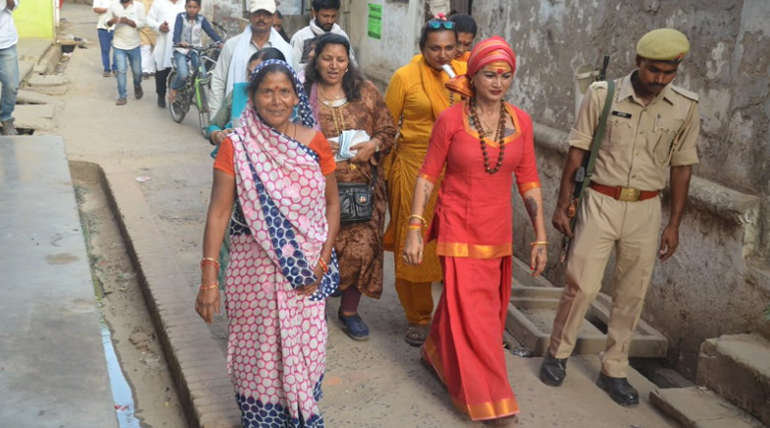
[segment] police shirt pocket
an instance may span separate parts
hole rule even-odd
[[[607,146],[618,146],[627,144],[632,140],[631,135],[631,126],[630,119],[615,116],[611,116],[608,120],[604,144]]]
[[[652,153],[655,161],[659,166],[667,166],[670,162],[676,147],[676,137],[680,127],[681,123],[670,122],[662,123],[654,137],[655,142]]]

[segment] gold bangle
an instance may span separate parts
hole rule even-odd
[[[215,289],[219,287],[219,285],[218,283],[214,283],[209,285],[204,286],[202,283],[200,287],[203,290]]]
[[[535,241],[530,243],[530,245],[534,247],[534,246],[543,245],[547,246],[548,245],[548,241]]]
[[[419,220],[423,225],[425,225],[427,224],[427,220],[423,217],[419,215],[413,214],[409,216],[408,220],[410,220],[414,218]]]
[[[424,229],[422,225],[414,224],[408,224],[407,227],[407,229],[420,230]]]

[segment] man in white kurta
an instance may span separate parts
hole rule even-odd
[[[166,81],[172,65],[174,23],[175,25],[177,15],[185,11],[185,0],[155,0],[152,5],[146,19],[147,26],[151,27],[159,34],[155,44],[153,54],[157,70],[155,74],[155,78],[158,107],[165,108],[166,89]]]
[[[235,84],[249,81],[246,72],[248,61],[251,55],[267,47],[273,47],[282,52],[288,64],[292,64],[292,48],[272,26],[273,16],[277,9],[275,0],[247,0],[247,7],[250,25],[246,27],[242,33],[228,40],[221,51],[212,74],[210,96],[208,100],[210,111],[217,112],[227,96],[233,89]]]

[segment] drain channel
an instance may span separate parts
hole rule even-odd
[[[126,379],[112,343],[112,338],[109,328],[103,318],[100,323],[102,338],[102,342],[104,347],[109,379],[115,408],[119,425],[120,428],[141,428],[140,421],[134,417],[135,408],[133,398],[133,392]]]

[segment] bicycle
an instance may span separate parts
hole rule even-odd
[[[174,47],[183,47],[198,54],[198,66],[192,69],[182,88],[178,89],[173,102],[168,103],[168,107],[172,120],[180,124],[193,104],[198,111],[198,117],[200,130],[204,138],[207,138],[207,129],[209,122],[208,91],[210,91],[210,81],[211,74],[216,64],[216,59],[221,48],[219,44],[214,43],[204,47],[192,47],[175,45]],[[177,74],[175,63],[167,78],[167,87],[171,88]]]

